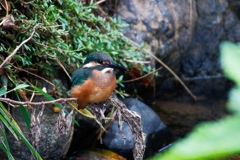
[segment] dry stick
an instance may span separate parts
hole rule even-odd
[[[190,95],[194,100],[197,100],[197,98],[189,89],[184,83],[176,74],[172,69],[167,66],[164,62],[159,59],[153,54],[150,52],[148,54],[161,64],[164,68],[168,70],[180,83],[184,88]],[[139,47],[140,45],[133,41],[127,37],[123,35],[121,36],[123,36],[134,44]]]
[[[56,61],[62,68],[70,80],[71,80],[71,77],[63,65],[58,58],[54,58]]]
[[[19,49],[27,42],[32,38],[35,32],[36,28],[39,24],[37,24],[33,27],[33,31],[29,37],[30,38],[28,38],[22,42],[19,46],[17,46],[13,52],[6,58],[0,66],[1,69],[5,63],[8,62],[9,59],[16,54]]]
[[[52,104],[60,102],[72,101],[76,101],[78,99],[76,98],[61,98],[54,100],[50,101],[34,102],[26,102],[16,101],[8,98],[4,98],[0,97],[0,101],[13,104],[18,105],[30,105],[37,106],[49,104]]]
[[[146,77],[156,72],[161,69],[163,68],[161,67],[149,73],[137,78],[129,80],[124,81],[121,83],[126,83],[136,81]]]
[[[43,80],[48,83],[54,87],[56,86],[51,82],[44,78],[35,74],[23,69],[17,67],[11,64],[10,65],[19,70],[25,72],[34,76],[38,78]]]
[[[97,5],[102,3],[106,1],[107,0],[101,0],[93,4],[97,4]]]
[[[8,19],[6,18],[4,18],[0,24],[0,26]]]
[[[171,70],[168,66],[154,55],[151,53],[149,53],[150,55],[151,56],[156,60],[166,69],[177,79],[184,88],[190,95],[194,100],[197,100],[197,98],[190,90],[184,83],[176,74],[175,72]]]
[[[130,60],[127,59],[123,61],[135,63],[146,64],[150,64],[152,62],[148,61],[142,61]]]

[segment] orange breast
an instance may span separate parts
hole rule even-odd
[[[94,76],[85,81],[82,85],[78,85],[74,86],[71,90],[71,93],[72,97],[77,98],[78,98],[78,108],[81,109],[85,108],[88,103],[97,103],[105,101],[109,98],[112,92],[115,88],[116,84],[116,79],[114,73],[112,73],[102,74],[101,71],[95,71],[94,69]]]
[[[93,82],[89,79],[90,80],[86,80],[82,85],[78,85],[74,86],[71,90],[71,93],[72,97],[77,98],[78,98],[78,109],[82,109],[86,107],[87,103],[89,102],[90,96],[92,93],[92,88],[94,87]]]

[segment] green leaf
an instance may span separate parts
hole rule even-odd
[[[8,84],[8,77],[7,79],[6,75],[2,75],[1,77],[1,81],[3,85],[3,86],[7,86]]]
[[[237,85],[240,85],[240,73],[239,75],[240,67],[240,43],[235,44],[230,42],[222,42],[220,46],[221,56],[221,63],[223,70],[227,77],[234,81]]]
[[[16,90],[25,88],[29,86],[30,85],[25,84],[21,84],[17,86],[11,90],[10,90],[4,93],[6,94]],[[0,96],[4,95],[5,94],[1,94],[0,92]]]
[[[42,159],[38,153],[29,142],[22,133],[19,127],[19,126],[12,122],[16,122],[15,121],[12,116],[11,119],[6,115],[10,115],[10,113],[8,113],[6,109],[2,103],[0,101],[0,113],[3,115],[1,116],[0,117],[1,120],[5,120],[9,125],[10,126],[9,128],[11,127],[14,132],[23,142],[29,149],[34,156],[39,160],[43,160]]]
[[[232,89],[229,94],[229,100],[227,105],[231,111],[240,113],[240,87],[236,87]]]
[[[30,116],[26,108],[22,105],[20,105],[20,110],[23,116],[23,117],[28,129],[30,130],[30,125],[31,121]]]
[[[23,116],[23,117],[28,129],[30,130],[30,125],[31,121],[30,116],[26,108],[22,105],[20,105],[20,110]],[[20,101],[20,98],[17,92],[15,90],[15,94],[18,100]]]
[[[20,84],[13,89],[14,90],[16,90],[28,87],[30,85],[24,84]]]
[[[1,88],[0,89],[0,95],[4,95],[6,93],[6,89],[7,88],[3,87]]]
[[[14,158],[11,153],[9,145],[5,132],[2,128],[3,127],[0,127],[1,135],[2,138],[1,139],[0,148],[5,152],[8,157],[8,159],[14,160]]]
[[[161,155],[151,158],[152,160],[156,159],[165,160],[209,160],[223,158],[232,155],[240,153],[240,144],[238,140],[240,139],[240,124],[239,126],[240,118],[240,114],[236,114],[236,115],[227,117],[215,123],[210,122],[200,125],[189,135],[185,139],[181,140],[176,143],[168,150]]]
[[[54,98],[50,95],[46,93],[41,89],[37,87],[33,86],[31,86],[34,90],[40,93],[49,100],[54,100]]]
[[[1,120],[1,122],[6,126],[7,129],[12,133],[12,135],[15,137],[15,139],[17,139],[18,140],[18,137],[14,130],[12,129],[11,125],[8,122],[5,118],[4,116],[0,115],[0,120]],[[2,110],[0,109],[0,112],[2,112]],[[2,113],[1,113],[2,114]]]

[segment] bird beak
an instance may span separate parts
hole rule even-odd
[[[128,71],[128,69],[124,67],[117,64],[108,64],[110,65],[106,65],[109,67],[118,69],[124,71]]]

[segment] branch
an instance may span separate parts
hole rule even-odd
[[[29,37],[30,38],[28,38],[22,42],[19,46],[17,46],[13,52],[6,58],[0,66],[1,69],[5,63],[7,63],[10,58],[15,55],[20,48],[27,42],[32,38],[35,32],[36,28],[39,24],[40,23],[36,24],[33,28],[33,31]]]
[[[19,68],[11,64],[10,65],[18,70],[25,72],[34,76],[38,78],[43,80],[48,83],[54,87],[55,87],[55,84],[54,84],[46,79],[40,76],[39,76],[36,74],[30,72],[21,68]]]
[[[4,98],[0,97],[0,103],[1,101],[4,102],[9,103],[17,105],[30,105],[37,106],[41,105],[52,104],[60,102],[72,101],[76,101],[78,99],[76,98],[61,98],[54,100],[50,101],[34,102],[26,102],[16,101],[8,98]]]
[[[197,98],[184,83],[174,71],[170,68],[162,61],[156,57],[153,53],[149,52],[148,52],[151,57],[153,58],[158,62],[173,75],[180,83],[189,94],[194,100],[197,100]],[[127,37],[123,35],[122,36],[124,37],[135,45],[139,47],[140,45],[133,41]],[[144,50],[143,50],[143,51],[147,52]]]
[[[98,5],[106,1],[107,0],[100,0],[100,1],[93,3],[97,5]]]
[[[156,60],[166,69],[177,79],[184,88],[194,100],[197,100],[197,98],[190,90],[180,78],[172,69],[167,66],[164,62],[157,58],[154,54],[150,53],[149,53],[151,57],[152,57]]]
[[[56,61],[62,68],[70,80],[71,80],[71,77],[61,62],[58,58],[54,58]]]
[[[121,83],[126,83],[136,81],[144,78],[160,70],[161,69],[163,68],[161,67],[149,73],[137,78],[129,80],[124,81]]]

